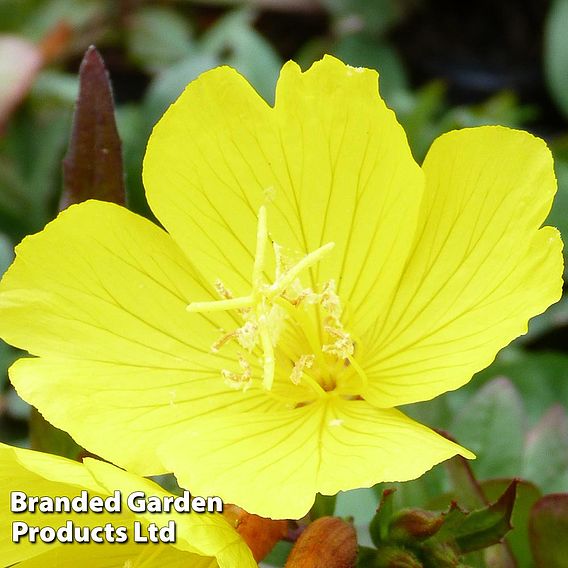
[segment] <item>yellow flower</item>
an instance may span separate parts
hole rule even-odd
[[[541,228],[556,189],[552,161],[544,142],[526,133],[498,127],[468,129],[443,135],[433,145],[421,169],[413,160],[403,130],[377,93],[377,73],[326,57],[304,73],[291,61],[281,71],[274,109],[265,103],[236,71],[222,66],[194,81],[158,123],[149,141],[144,167],[144,182],[152,210],[168,232],[122,208],[107,203],[87,202],[65,211],[40,234],[25,239],[0,287],[0,336],[35,356],[17,361],[10,376],[20,395],[91,451],[144,475],[174,470],[181,484],[199,494],[217,494],[249,511],[271,517],[300,517],[308,511],[317,492],[327,494],[386,481],[413,479],[456,453],[472,458],[472,454],[403,415],[395,406],[429,399],[460,386],[493,360],[498,350],[526,331],[527,321],[561,297],[562,243],[555,228]]]
[[[128,507],[128,496],[134,492],[143,492],[146,498],[158,498],[165,503],[170,495],[153,482],[133,475],[104,462],[88,459],[82,464],[50,455],[0,444],[0,485],[2,489],[0,513],[0,566],[7,567],[17,563],[19,568],[75,568],[79,566],[129,568],[184,568],[231,568],[235,567],[252,568],[257,566],[247,545],[220,514],[179,513],[175,511],[159,513],[143,512],[135,513]],[[75,498],[80,497],[86,501],[97,496],[104,500],[112,496],[112,502],[107,502],[109,509],[101,512],[70,512],[54,513],[44,512],[36,502],[36,511],[11,512],[12,502],[11,492],[24,493],[13,500],[14,511],[22,511],[29,502],[26,497],[66,498],[75,501],[75,507],[82,505]],[[168,538],[175,533],[176,543],[136,543],[135,523],[139,523],[138,533],[141,537],[148,538],[150,524],[170,529],[163,537]],[[71,537],[84,542],[62,543],[54,539],[53,532],[63,527],[58,536],[65,540]],[[137,509],[143,498],[138,497],[130,503]],[[44,507],[51,506],[48,499],[42,499]],[[42,535],[38,530],[52,528]]]

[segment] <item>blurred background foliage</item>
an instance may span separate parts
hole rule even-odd
[[[141,162],[151,127],[188,82],[209,68],[226,63],[243,73],[267,101],[272,102],[278,72],[283,61],[294,58],[304,69],[325,53],[332,53],[348,63],[380,70],[381,92],[406,129],[416,159],[421,162],[432,140],[443,132],[462,127],[494,123],[523,128],[545,138],[554,154],[559,192],[548,223],[559,227],[568,243],[568,0],[508,0],[467,3],[441,0],[83,0],[0,0],[0,274],[11,262],[13,246],[27,234],[40,230],[57,212],[62,180],[61,162],[66,150],[78,85],[77,70],[86,47],[95,43],[107,64],[114,90],[118,127],[122,142],[128,207],[151,218],[141,183]],[[525,499],[552,492],[568,492],[568,302],[566,298],[530,323],[529,333],[501,352],[494,363],[460,390],[405,410],[433,427],[447,430],[479,456],[471,466],[481,482],[519,476],[531,483]],[[6,369],[19,354],[0,343],[0,440],[29,446],[28,420],[30,411],[8,386]],[[428,506],[451,489],[439,467],[418,481],[401,485],[395,496],[400,506]],[[351,492],[338,498],[337,513],[355,515],[358,525],[370,521],[380,489]]]

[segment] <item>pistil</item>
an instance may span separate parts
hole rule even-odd
[[[333,281],[326,283],[320,293],[305,288],[289,298],[289,290],[299,279],[302,273],[321,261],[334,248],[334,243],[330,242],[305,255],[301,260],[285,267],[281,248],[275,244],[276,272],[273,282],[266,282],[265,273],[267,244],[269,239],[266,206],[261,206],[258,215],[255,255],[251,278],[252,288],[249,294],[234,298],[221,282],[216,282],[216,287],[223,299],[214,301],[191,302],[186,309],[193,313],[235,310],[240,312],[244,320],[243,326],[225,335],[213,345],[213,350],[217,350],[230,340],[234,339],[250,354],[258,344],[262,350],[263,386],[267,391],[272,388],[276,371],[275,348],[279,336],[280,320],[289,317],[298,321],[312,353],[301,356],[299,361],[295,364],[290,378],[295,385],[304,380],[308,383],[317,382],[305,373],[317,360],[322,368],[326,367],[323,357],[326,352],[339,358],[350,358],[353,354],[353,345],[348,334],[343,329],[339,320],[341,311],[339,299],[335,293]],[[326,325],[324,329],[334,340],[330,345],[321,346],[318,329],[301,307],[301,303],[318,304],[327,312],[332,325]],[[233,388],[249,388],[251,383],[251,368],[244,366],[241,358],[241,373],[223,370],[222,375]]]

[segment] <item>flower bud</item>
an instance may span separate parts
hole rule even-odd
[[[296,543],[290,554],[286,564],[286,568],[354,568],[357,558],[357,539],[355,530],[352,525],[336,517],[321,517],[309,525],[302,534]]]
[[[284,520],[274,520],[247,513],[246,511],[235,505],[225,505],[224,512],[224,516],[243,538],[251,550],[256,561],[259,562],[270,552],[277,542],[286,536],[288,532],[288,521]]]
[[[402,542],[414,542],[423,540],[432,536],[440,529],[445,519],[443,515],[433,512],[420,509],[407,509],[399,512],[391,521],[389,528],[389,536],[391,540]]]
[[[422,563],[411,551],[394,546],[381,546],[377,551],[374,566],[377,568],[424,568]]]
[[[428,559],[429,565],[435,566],[438,568],[457,568],[464,565],[460,563],[460,554],[455,545],[450,542],[426,542],[422,550],[424,557]]]

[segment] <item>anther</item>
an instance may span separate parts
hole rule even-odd
[[[275,280],[270,284],[266,284],[264,274],[266,259],[266,248],[268,240],[267,215],[266,207],[261,205],[258,215],[256,247],[252,273],[252,290],[248,295],[234,298],[230,291],[219,281],[214,284],[222,300],[190,303],[186,309],[191,313],[237,310],[246,323],[233,332],[224,336],[214,344],[213,349],[217,350],[234,337],[247,352],[252,352],[259,342],[263,353],[262,361],[263,369],[263,387],[269,391],[273,385],[275,374],[275,345],[278,340],[284,317],[288,309],[298,305],[303,301],[314,303],[320,302],[320,296],[309,289],[302,290],[298,279],[302,272],[310,268],[317,263],[333,249],[334,243],[330,242],[309,253],[296,263],[288,267],[284,260],[281,247],[273,243],[276,265]],[[243,369],[243,373],[239,374],[226,370],[221,371],[225,382],[234,388],[244,383],[248,385],[251,379],[249,367]],[[287,303],[283,296],[292,285],[301,290],[298,296],[283,311],[281,302]]]
[[[315,358],[316,357],[312,354],[308,355],[301,355],[300,359],[295,363],[290,376],[290,380],[296,385],[300,384],[302,376],[305,370],[311,368],[313,365]]]
[[[236,334],[235,330],[231,332],[225,334],[220,338],[211,346],[211,350],[214,352],[218,352],[225,344],[233,338],[234,338]]]
[[[248,362],[244,357],[240,356],[239,359],[239,364],[242,371],[240,374],[224,369],[221,370],[221,374],[224,379],[225,384],[231,388],[245,392],[252,386],[252,374],[250,366]]]

